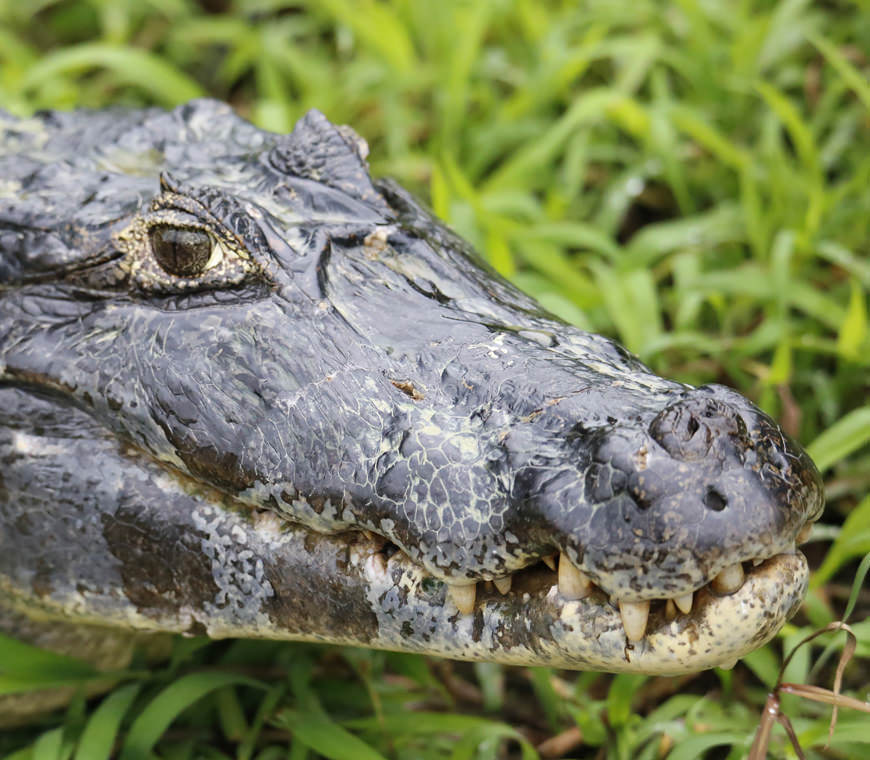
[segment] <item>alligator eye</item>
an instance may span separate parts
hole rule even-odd
[[[214,246],[211,237],[203,230],[165,225],[156,225],[149,230],[151,248],[158,263],[169,274],[179,277],[193,277],[203,273],[209,266]]]

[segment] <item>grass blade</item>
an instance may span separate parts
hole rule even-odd
[[[74,760],[101,760],[110,758],[123,719],[141,689],[141,684],[130,684],[117,690],[104,699],[91,716],[81,736],[75,755]]]
[[[812,43],[836,71],[846,84],[860,99],[866,108],[870,111],[870,85],[865,78],[846,58],[835,45],[823,37],[817,36],[808,37]]]
[[[96,679],[119,677],[121,673],[102,673],[86,662],[36,647],[7,636],[0,634],[0,695],[19,693],[62,686],[73,686]]]
[[[256,688],[264,688],[260,682],[246,677],[230,673],[209,672],[191,674],[178,679],[158,694],[148,705],[133,723],[124,743],[119,760],[146,760],[157,742],[169,726],[182,711],[215,690],[232,685],[246,685]]]
[[[22,89],[35,90],[48,81],[64,76],[73,76],[92,69],[105,69],[111,72],[119,83],[134,85],[144,90],[157,101],[168,107],[203,95],[204,91],[196,82],[167,61],[147,51],[136,48],[97,42],[72,46],[44,56],[29,71],[22,81]]]
[[[318,710],[305,711],[285,710],[276,719],[277,724],[293,732],[294,738],[319,754],[331,760],[385,760],[384,756],[361,739],[328,718],[326,714]]]
[[[865,444],[870,440],[870,406],[865,406],[852,411],[821,434],[807,447],[807,451],[814,460],[820,471],[827,469]]]
[[[849,513],[837,538],[832,545],[821,566],[811,578],[811,588],[818,588],[825,584],[837,571],[844,563],[853,558],[870,552],[870,495],[864,499]]]
[[[32,755],[32,760],[61,760],[62,747],[63,743],[63,728],[57,728],[46,732],[40,736],[33,746]]]

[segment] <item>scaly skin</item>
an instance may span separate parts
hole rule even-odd
[[[54,618],[135,630],[192,631],[210,635],[308,639],[510,662],[645,672],[686,672],[729,662],[767,641],[796,609],[806,589],[807,564],[794,548],[797,535],[823,509],[819,475],[806,454],[749,401],[723,386],[692,387],[659,378],[615,343],[561,323],[480,263],[466,245],[393,184],[369,179],[361,139],[312,111],[288,137],[261,132],[216,102],[197,101],[174,110],[48,113],[27,121],[0,116],[0,569],[0,592],[9,604]],[[164,248],[182,232],[200,241],[200,261],[190,240]],[[540,561],[560,554],[559,578]],[[481,582],[498,579],[502,594]]]

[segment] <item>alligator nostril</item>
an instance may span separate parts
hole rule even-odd
[[[699,428],[699,424],[695,417],[691,416],[687,423],[687,429],[689,433],[689,437],[693,437]]]
[[[713,487],[709,487],[705,495],[703,500],[706,507],[714,511],[721,511],[727,506],[727,499]]]

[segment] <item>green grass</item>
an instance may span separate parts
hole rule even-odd
[[[746,754],[785,648],[843,614],[852,587],[859,652],[846,672],[844,692],[866,700],[870,668],[870,595],[859,561],[870,549],[870,335],[867,312],[870,269],[870,8],[866,2],[683,0],[424,2],[238,0],[216,15],[187,0],[0,0],[0,105],[14,112],[116,103],[172,105],[202,93],[225,99],[262,127],[285,132],[310,106],[354,127],[370,141],[373,172],[395,176],[487,255],[494,266],[568,321],[616,337],[659,372],[691,383],[722,382],[741,389],[806,444],[824,470],[829,506],[808,553],[817,570],[805,609],[773,642],[735,668],[677,680],[443,663],[406,655],[292,644],[178,642],[172,662],[130,676],[106,699],[75,700],[66,713],[0,737],[0,753],[19,760],[98,759],[114,751],[124,758],[528,758],[546,738],[578,726],[583,742],[568,750],[571,757],[608,758],[740,758]],[[782,702],[809,757],[859,758],[870,752],[870,720],[845,710],[826,752],[827,710],[787,695]],[[803,650],[789,666],[786,680],[830,685],[834,660],[819,663],[820,648]],[[776,728],[770,756],[787,757],[785,734]],[[0,677],[9,678],[9,653],[0,647]],[[44,662],[36,658],[33,679],[46,678]],[[13,676],[28,679],[26,658]]]

